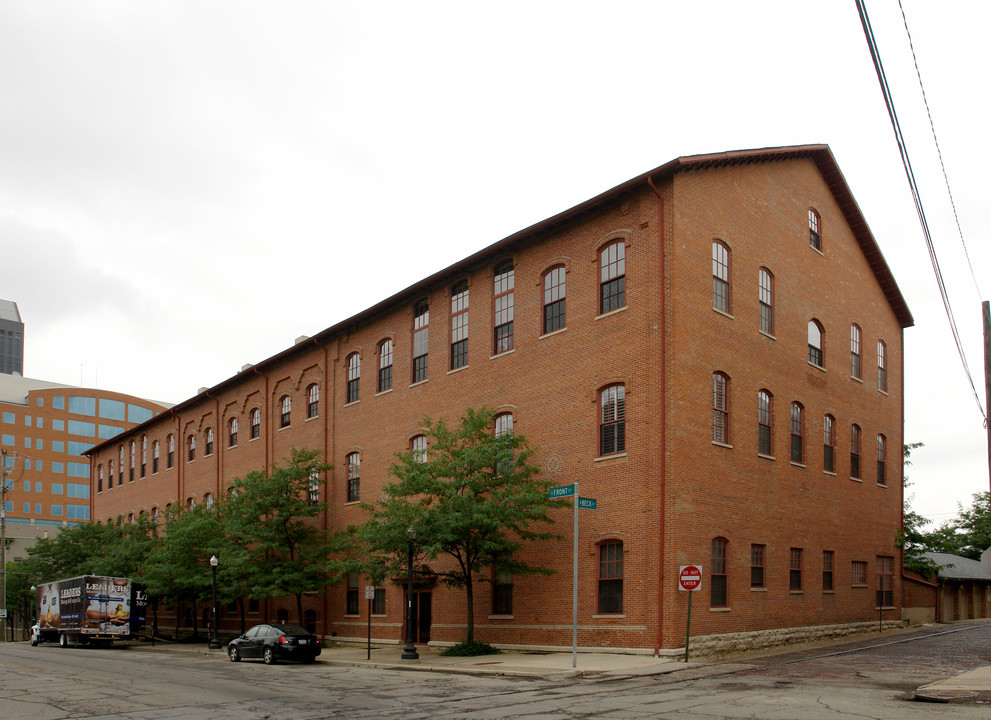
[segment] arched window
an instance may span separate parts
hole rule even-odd
[[[318,384],[315,383],[308,386],[307,391],[307,418],[314,418],[319,416],[320,389]]]
[[[196,440],[195,434],[190,434],[187,438],[187,460],[190,462],[195,460]]]
[[[309,474],[308,495],[308,504],[311,506],[316,506],[319,502],[320,479],[319,474],[315,469]]]
[[[132,439],[129,443],[129,482],[133,482],[136,458],[136,442]]]
[[[501,413],[494,418],[494,434],[496,438],[513,434],[513,415],[510,413]],[[497,473],[506,473],[511,471],[513,466],[513,461],[510,456],[503,459],[498,460],[495,467]],[[507,448],[503,448],[501,452],[507,452]],[[513,453],[510,447],[508,453]]]
[[[289,395],[284,395],[280,400],[280,428],[290,427],[291,422],[291,399]]]
[[[716,240],[712,242],[713,305],[713,309],[729,314],[731,310],[731,277],[730,254],[729,248],[722,241]]]
[[[196,507],[196,502],[194,498],[191,496],[187,498],[186,504],[187,506],[187,510],[192,510]]]
[[[836,446],[835,419],[832,415],[828,414],[824,416],[823,427],[824,468],[825,472],[835,473],[835,452]]]
[[[824,369],[824,330],[817,320],[811,320],[808,324],[808,363]]]
[[[410,442],[410,450],[414,455],[417,462],[423,463],[427,462],[427,438],[423,435],[417,435],[412,438]]]
[[[790,422],[791,436],[791,462],[799,464],[804,464],[804,409],[802,405],[796,401],[791,404]]]
[[[347,502],[357,502],[360,498],[360,454],[356,452],[347,455],[346,461],[348,477],[347,490]]]
[[[726,607],[728,594],[727,571],[727,539],[720,537],[712,539],[711,546],[710,600],[710,607]]]
[[[451,332],[450,369],[454,370],[468,365],[468,340],[469,326],[468,322],[469,298],[469,287],[467,281],[461,281],[452,288],[451,295]]]
[[[175,439],[173,434],[169,434],[167,437],[167,468],[171,469],[174,465],[175,455]]]
[[[599,452],[600,456],[621,453],[625,452],[625,386],[620,384],[606,387],[600,393],[600,413]]]
[[[760,390],[758,396],[758,453],[768,456],[773,455],[772,432],[772,410],[773,396],[766,390]]]
[[[877,435],[877,485],[886,486],[886,437],[882,434]]]
[[[717,372],[712,375],[713,385],[713,400],[712,441],[726,444],[730,443],[729,428],[729,377],[723,373]]]
[[[511,350],[514,346],[514,266],[512,260],[506,260],[497,265],[494,271],[494,286],[493,290],[494,304],[494,339],[493,354],[497,354]]]
[[[878,389],[883,392],[887,392],[887,359],[886,346],[884,342],[879,340],[877,344],[877,356],[878,378]]]
[[[140,475],[143,479],[146,475],[147,463],[147,455],[148,443],[146,434],[141,436],[141,452]]]
[[[346,403],[350,403],[357,402],[360,398],[360,355],[357,353],[352,353],[347,359]]]
[[[390,338],[381,342],[379,346],[378,392],[383,392],[392,388],[393,352],[393,342]]]
[[[857,424],[851,425],[850,440],[850,477],[858,480],[861,476],[860,466],[861,452],[861,429]]]
[[[214,432],[212,427],[206,429],[205,436],[205,456],[209,456],[213,454],[214,442]]]
[[[207,492],[204,497],[204,503],[207,509],[209,510],[213,508],[214,500],[212,493]]]
[[[558,266],[549,270],[543,277],[543,333],[547,334],[564,328],[566,319],[566,272],[564,266]]]
[[[620,239],[604,247],[600,252],[599,262],[600,272],[600,315],[626,306],[625,293],[625,242]]]
[[[97,467],[97,492],[102,492],[103,488],[104,478],[104,467],[102,464]]]
[[[238,417],[232,417],[228,423],[228,433],[229,447],[236,447],[238,440]]]
[[[599,544],[597,614],[611,614],[623,612],[623,542],[614,540],[609,540]]]
[[[759,330],[764,333],[772,336],[774,332],[774,309],[773,276],[767,269],[762,267],[759,271]]]
[[[114,462],[111,458],[108,462],[108,481],[107,486],[109,490],[113,487],[114,471]]]
[[[122,443],[118,449],[118,486],[123,485],[124,479],[124,469],[125,465],[124,454],[124,447]]]
[[[851,376],[856,379],[861,379],[862,366],[861,359],[861,329],[857,324],[851,325],[850,340],[851,364]]]
[[[412,379],[414,383],[428,379],[429,316],[429,300],[423,299],[414,304],[413,317],[413,368]]]
[[[816,250],[821,252],[820,218],[819,214],[814,208],[810,208],[808,212],[809,224],[810,246]]]
[[[159,472],[160,450],[160,443],[157,439],[153,442],[152,461],[152,473],[155,474]]]
[[[261,414],[259,409],[255,408],[250,412],[250,439],[256,439],[260,437]]]

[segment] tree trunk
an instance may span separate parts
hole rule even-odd
[[[245,599],[242,597],[238,600],[240,612],[240,626],[242,636],[246,631],[246,620],[245,603]]]
[[[297,603],[298,624],[303,626],[303,620],[302,597],[302,593],[298,593],[295,595]]]

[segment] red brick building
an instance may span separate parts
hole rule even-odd
[[[489,405],[537,448],[537,459],[558,485],[581,482],[581,495],[598,499],[597,510],[582,511],[579,541],[579,646],[668,651],[683,645],[688,594],[677,590],[680,565],[702,564],[704,582],[693,603],[692,634],[705,635],[876,621],[878,609],[898,606],[900,557],[896,542],[902,509],[903,331],[913,318],[827,146],[801,146],[680,158],[521,231],[197,395],[92,452],[93,518],[102,522],[218,497],[233,478],[281,460],[293,446],[320,449],[335,467],[328,477],[326,527],[332,531],[363,520],[357,502],[378,498],[395,452],[416,445],[423,416],[457,418],[470,405]],[[563,648],[571,645],[571,514],[562,510],[555,529],[566,539],[527,547],[528,559],[557,569],[555,576],[500,578],[500,591],[477,602],[476,634],[493,644]],[[357,600],[361,577],[308,599],[307,621],[339,638],[364,637],[367,607]],[[420,590],[419,639],[455,643],[465,634],[463,592],[425,585]],[[371,620],[376,640],[401,642],[404,589],[390,582]],[[131,439],[148,448],[152,471],[133,483],[110,482]],[[293,604],[264,604],[250,620],[269,620]]]

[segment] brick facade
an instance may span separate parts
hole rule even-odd
[[[94,474],[119,454],[119,445],[133,437],[163,447],[159,470],[142,481],[93,492],[93,516],[98,522],[219,496],[233,478],[282,460],[293,446],[320,449],[335,466],[328,476],[326,527],[334,531],[363,520],[360,507],[347,501],[347,455],[360,452],[360,500],[378,498],[396,452],[407,449],[424,416],[454,420],[471,404],[513,414],[514,427],[537,449],[536,458],[557,485],[580,481],[580,495],[598,499],[597,510],[581,511],[579,553],[579,645],[600,648],[672,649],[683,644],[687,594],[676,589],[679,565],[703,564],[704,582],[694,601],[693,634],[706,635],[869,620],[875,616],[879,558],[892,558],[891,602],[898,600],[900,557],[895,541],[902,510],[902,330],[912,318],[826,146],[810,146],[679,159],[504,240],[173,408],[93,453]],[[558,513],[555,530],[566,538],[526,547],[527,561],[553,567],[555,576],[514,578],[511,615],[493,615],[485,584],[477,600],[476,635],[497,644],[560,647],[571,643],[571,510]],[[347,616],[343,585],[306,600],[319,631],[343,638],[364,636],[366,606]],[[463,593],[437,586],[432,591],[430,640],[454,643],[464,636]],[[622,612],[600,612],[598,601],[600,547],[622,542]],[[625,391],[625,448],[600,454],[601,391],[612,385]],[[617,241],[625,254],[625,298],[619,307],[602,312],[602,250]],[[452,291],[464,281],[469,286],[467,365],[451,370]],[[544,274],[560,265],[566,271],[565,327],[543,332]],[[514,271],[512,349],[497,353],[495,325],[505,320],[494,269],[510,259]],[[374,638],[399,642],[402,630],[403,590],[388,583],[385,614],[373,617]],[[414,306],[429,302],[427,380],[414,381]],[[729,251],[729,307],[714,310],[712,243],[717,240]],[[758,272],[765,267],[773,277],[773,332],[759,331]],[[758,453],[758,391],[772,395],[771,452]],[[714,538],[725,540],[725,597],[712,597],[711,554]],[[381,343],[393,341],[392,389],[377,392]],[[836,428],[834,471],[824,470],[823,417],[829,414]],[[813,320],[824,330],[822,368],[809,363],[808,327]],[[714,441],[713,374],[726,381],[721,434]],[[802,457],[792,462],[791,403],[802,406]],[[853,323],[861,329],[862,379],[851,378],[850,333]],[[358,401],[347,402],[348,357],[361,357]],[[861,427],[860,478],[851,478],[850,428]],[[764,546],[763,586],[752,587],[751,546]],[[885,342],[887,391],[878,390],[877,340]],[[884,483],[877,479],[877,435],[887,440]],[[818,213],[821,247],[810,246],[809,209]],[[319,387],[319,415],[307,419],[307,391]],[[832,588],[823,589],[823,552],[832,552]],[[176,438],[175,466],[167,469],[163,451],[170,433]],[[851,562],[866,562],[866,584],[851,583]],[[280,429],[281,398],[291,398],[291,423]],[[793,550],[801,550],[801,577],[797,587],[790,566]],[[250,413],[261,412],[261,437],[250,440]],[[273,602],[259,610],[258,620],[272,618],[286,603]],[[228,423],[238,419],[237,444],[229,446]],[[213,454],[203,454],[208,428],[214,432]],[[188,436],[197,438],[196,459],[188,461]]]

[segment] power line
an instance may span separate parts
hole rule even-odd
[[[911,35],[909,30],[905,13],[901,0],[899,0],[899,4],[907,37],[923,99],[926,109],[933,138],[943,175],[958,232],[974,285],[979,297],[983,297],[969,254],[960,222],[940,147],[937,137],[927,97],[923,83]]]
[[[986,426],[987,417],[982,406],[966,357],[936,253],[934,245],[905,141],[898,119],[893,100],[869,18],[863,0],[856,0],[858,11],[883,95],[913,199],[920,222],[941,298],[964,371],[971,386],[974,397]]]

